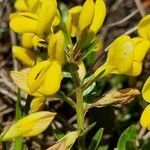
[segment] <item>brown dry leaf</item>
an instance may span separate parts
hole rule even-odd
[[[94,103],[90,105],[89,105],[87,109],[89,109],[93,107],[103,107],[107,105],[116,104],[125,104],[129,103],[134,100],[135,97],[139,95],[140,95],[140,94],[139,90],[131,88],[125,88],[127,89],[123,89],[118,91],[114,91],[110,92],[105,95],[100,99],[98,100]]]
[[[63,140],[58,142],[52,146],[47,149],[48,150],[67,150],[66,144],[66,140],[65,139]]]

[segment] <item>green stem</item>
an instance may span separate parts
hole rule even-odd
[[[78,133],[80,136],[82,132],[83,134],[84,130],[84,110],[83,105],[84,107],[83,98],[83,92],[81,88],[79,87],[77,87],[76,92],[76,99],[77,103],[76,101],[77,105],[76,109],[77,115],[77,123]],[[80,137],[78,143],[79,141],[79,148],[80,150],[84,150],[84,136],[82,136]]]
[[[21,119],[22,117],[22,112],[21,101],[20,90],[18,87],[17,98],[16,106],[15,113],[15,120],[17,121]],[[22,150],[23,146],[23,138],[19,137],[18,136],[15,140],[14,146],[14,150]]]

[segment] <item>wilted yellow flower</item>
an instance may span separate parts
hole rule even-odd
[[[22,70],[20,71],[11,71],[11,73],[10,74],[13,81],[19,88],[28,94],[36,97],[43,97],[43,95],[37,91],[38,92],[32,93],[31,93],[29,88],[27,84],[27,75],[29,71],[29,70],[25,72]]]
[[[2,136],[0,137],[1,141],[7,141],[13,139],[17,137],[28,137],[35,136],[39,134],[45,130],[49,125],[55,116],[57,114],[50,112],[46,111],[43,111],[39,112],[33,113],[23,118],[14,124],[0,135]]]
[[[84,63],[85,62],[80,62],[78,66],[79,66],[79,68],[78,72],[80,80],[83,81],[84,78],[86,74],[86,69]]]
[[[78,32],[81,32],[86,29],[89,32],[97,33],[101,26],[102,26],[106,13],[106,8],[105,4],[103,0],[96,0],[94,4],[94,1],[92,0],[86,0],[82,7],[80,6],[76,6],[70,9],[68,17],[66,21],[66,26],[68,31],[72,37],[76,36]]]
[[[35,52],[29,49],[24,48],[20,46],[13,46],[12,49],[13,55],[20,61],[21,61],[22,64],[29,66],[34,66],[35,64],[36,59],[36,55]]]
[[[48,49],[48,55],[51,61],[52,60],[56,60],[61,64],[65,63],[64,62],[64,56],[65,50],[64,52],[65,44],[65,38],[63,33],[61,30],[59,31],[55,34],[52,33],[49,38]]]

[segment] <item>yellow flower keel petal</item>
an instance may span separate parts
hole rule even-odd
[[[4,141],[10,140],[17,137],[28,137],[35,136],[39,134],[45,130],[49,125],[55,116],[57,114],[50,112],[46,111],[43,111],[39,112],[33,113],[23,118],[14,124],[8,129],[1,134],[1,140]]]
[[[143,126],[141,127],[148,128],[149,131],[150,129],[150,103],[144,110],[141,117],[140,122],[140,124]]]

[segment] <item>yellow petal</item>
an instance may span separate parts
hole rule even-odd
[[[95,12],[92,24],[91,25],[89,30],[95,33],[99,32],[98,31],[101,27],[104,21],[106,14],[106,8],[105,4],[103,0],[96,0],[95,5]]]
[[[26,0],[29,8],[29,12],[36,13],[37,13],[38,9],[40,9],[42,2],[39,0]]]
[[[73,37],[77,35],[79,21],[80,11],[81,13],[82,7],[80,6],[76,6],[74,7],[69,10],[69,14],[66,21],[66,27],[69,34]]]
[[[134,54],[134,46],[129,36],[123,35],[119,37],[111,44],[111,45],[108,52],[107,60],[107,64],[108,66],[112,66],[116,67],[116,68],[120,73],[121,74],[126,73],[132,66]]]
[[[27,75],[24,73],[20,71],[11,71],[11,74],[10,74],[13,81],[18,87],[24,91],[29,94],[29,89],[27,85],[27,81],[26,78],[27,80]]]
[[[147,15],[143,17],[143,18],[140,22],[138,26],[138,31],[139,35],[145,39],[150,40],[150,15]]]
[[[28,49],[18,46],[14,46],[12,47],[13,55],[20,61],[21,61],[22,64],[29,66],[34,66],[36,58],[36,56],[34,52]]]
[[[140,124],[143,126],[141,127],[148,128],[149,131],[150,129],[150,103],[144,110],[141,117],[140,122]]]
[[[15,4],[15,8],[19,11],[28,11],[28,7],[25,1],[26,0],[16,0]]]
[[[46,96],[52,95],[56,93],[59,90],[61,82],[62,77],[62,73],[60,64],[56,61],[54,61],[49,68],[46,73],[44,82],[43,83],[40,89],[39,88],[39,92]]]
[[[56,45],[56,52],[55,56],[57,61],[61,64],[65,63],[64,62],[64,53],[65,43],[65,39],[64,35],[62,31],[60,31],[56,33],[57,42]]]
[[[10,26],[12,29],[13,30],[18,33],[36,33],[37,23],[37,19],[36,21],[34,17],[33,19],[31,14],[31,17],[29,17],[17,14],[13,14],[10,19],[11,19],[10,22]]]
[[[52,26],[56,26],[59,25],[60,21],[60,15],[58,9],[55,17],[52,23]]]
[[[31,103],[30,108],[30,109],[32,113],[35,112],[42,110],[45,104],[46,99],[44,98],[46,97],[37,97],[33,98],[33,99]]]
[[[27,84],[29,88],[31,93],[33,93],[37,91],[43,83],[43,82],[45,78],[45,74],[51,62],[48,60],[44,61],[43,61],[34,66],[29,73],[27,77]]]
[[[56,114],[51,112],[46,111],[43,111],[39,112],[33,113],[23,118],[14,124],[8,129],[1,134],[1,140],[4,141],[10,140],[17,137],[28,137],[35,136],[39,134],[45,130],[49,125],[52,121]]]
[[[81,63],[77,66],[79,66],[79,70],[78,71],[79,77],[81,81],[83,80],[86,74],[86,70],[85,66],[83,62],[79,62]]]
[[[64,53],[65,39],[64,35],[62,31],[59,31],[55,34],[51,34],[49,40],[50,38],[48,48],[48,54],[50,59],[53,60],[53,59],[59,61],[60,64],[63,64],[64,62]]]
[[[45,47],[44,43],[43,45],[44,41],[44,40],[39,37],[35,35],[34,35],[32,39],[32,43],[34,47]]]
[[[132,41],[134,45],[134,60],[139,62],[143,61],[144,58],[149,49],[150,45],[150,42],[141,38],[137,37],[135,38],[133,38]]]
[[[85,2],[81,11],[81,13],[79,19],[79,27],[80,31],[83,31],[85,28],[90,26],[93,20],[95,8],[93,0],[86,0],[86,2]]]
[[[30,93],[30,89],[28,88],[27,81],[27,73],[25,73],[22,71],[11,71],[11,74],[10,74],[13,81],[19,88],[28,94],[31,95],[38,97],[39,97],[43,96],[38,92],[36,92],[32,94]]]
[[[33,47],[32,39],[34,36],[34,34],[32,33],[24,33],[21,38],[22,46],[29,49]]]
[[[49,38],[48,50],[48,54],[49,58],[53,60],[54,58],[55,60],[56,46],[57,38],[55,34],[52,33]]]
[[[127,75],[133,76],[137,76],[141,73],[142,69],[142,63],[140,62],[133,61],[132,67],[130,69],[126,74]]]
[[[44,37],[46,31],[47,33],[47,30],[50,31],[51,25],[55,16],[57,13],[56,0],[44,0],[42,4],[41,9],[39,15],[39,19],[37,27],[37,35],[41,37]]]
[[[150,76],[146,81],[143,87],[142,92],[142,93],[144,100],[150,103]]]

